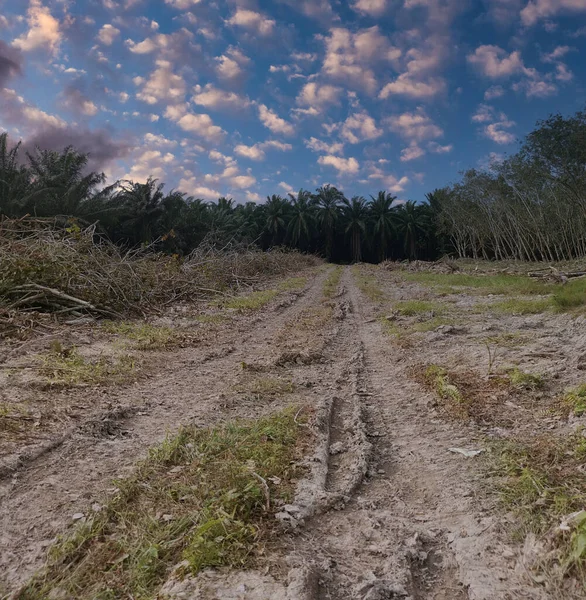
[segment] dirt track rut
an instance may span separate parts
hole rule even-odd
[[[207,424],[239,416],[257,416],[292,401],[316,405],[326,398],[331,404],[327,474],[320,509],[286,537],[287,565],[313,574],[309,583],[283,598],[317,600],[406,598],[412,600],[492,600],[541,597],[521,583],[514,570],[513,552],[505,545],[478,486],[479,473],[473,464],[448,451],[448,447],[475,444],[474,431],[439,420],[428,407],[430,397],[405,375],[409,363],[401,349],[392,346],[373,317],[374,309],[356,287],[350,268],[343,273],[332,316],[304,336],[296,325],[309,312],[322,310],[325,271],[316,276],[306,291],[284,306],[271,308],[219,335],[213,350],[186,349],[167,356],[167,364],[155,378],[118,392],[122,402],[135,408],[106,435],[81,429],[61,445],[0,483],[0,572],[10,588],[21,584],[40,563],[49,541],[68,524],[73,514],[87,511],[114,478],[127,474],[150,446],[183,423]],[[233,393],[244,363],[295,380],[298,390],[291,398],[259,405]]]

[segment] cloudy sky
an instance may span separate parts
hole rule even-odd
[[[267,195],[333,183],[350,195],[367,195],[384,188],[402,199],[423,199],[424,193],[456,179],[462,169],[483,165],[516,149],[517,140],[551,112],[571,113],[584,107],[586,96],[586,0],[0,0],[0,127],[27,145],[60,148],[69,144],[91,153],[93,167],[105,171],[111,179],[145,180],[150,174],[188,194],[210,200],[226,194],[240,201],[259,201]]]

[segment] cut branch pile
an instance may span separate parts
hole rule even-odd
[[[59,228],[54,223],[41,220],[23,219],[0,221],[0,324],[15,312],[34,311],[57,314],[70,318],[84,316],[116,318],[157,310],[178,300],[196,300],[215,294],[226,294],[242,286],[250,286],[264,278],[300,269],[318,263],[316,258],[293,252],[263,252],[245,247],[230,246],[218,249],[211,244],[203,244],[196,252],[184,259],[155,252],[153,247],[125,250],[97,235],[93,226],[82,230],[75,224]]]

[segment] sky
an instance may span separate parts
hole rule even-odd
[[[225,195],[239,202],[262,202],[269,194],[285,194],[332,183],[349,197],[387,191],[401,199],[423,200],[426,193],[456,180],[465,168],[484,168],[517,150],[520,139],[551,113],[571,114],[585,107],[586,98],[586,0],[0,0],[0,131],[7,131],[13,140],[23,139],[24,146],[60,149],[68,145],[90,154],[90,167],[105,172],[111,182],[121,178],[144,182],[151,175],[171,188],[208,201]]]

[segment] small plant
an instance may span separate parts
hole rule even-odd
[[[307,437],[307,414],[292,408],[262,419],[221,425],[204,429],[189,426],[153,449],[131,478],[117,482],[118,492],[96,513],[72,532],[63,536],[50,551],[45,571],[34,577],[15,597],[19,600],[37,600],[61,596],[85,600],[100,598],[154,598],[173,567],[184,561],[184,573],[195,575],[204,568],[225,566],[243,568],[262,550],[262,545],[271,531],[274,514],[282,503],[290,500],[295,480],[302,474],[299,463]]]
[[[170,327],[162,326],[156,326],[148,323],[138,322],[111,322],[104,323],[104,328],[107,332],[125,337],[133,341],[137,349],[144,350],[152,350],[169,348],[179,342],[182,337],[176,330]]]
[[[544,387],[544,381],[543,376],[527,373],[516,367],[507,370],[508,377],[511,384],[516,387],[534,390]]]
[[[407,300],[405,301],[401,301],[394,304],[394,308],[401,316],[416,316],[428,313],[435,315],[439,315],[445,311],[445,307],[439,303],[422,300]]]
[[[442,399],[449,400],[458,404],[464,404],[464,399],[458,387],[451,383],[447,371],[443,368],[437,365],[430,365],[425,372],[425,378],[428,382],[436,391]]]
[[[563,403],[577,416],[582,416],[586,411],[586,384],[582,384],[576,388],[566,393],[563,398]]]
[[[241,312],[260,309],[270,302],[278,295],[279,291],[272,289],[267,290],[257,291],[245,296],[239,296],[219,302],[221,306],[227,309],[232,309]]]
[[[127,355],[115,358],[100,357],[96,360],[92,361],[80,355],[76,348],[63,348],[59,342],[53,342],[50,352],[37,356],[40,363],[40,373],[45,377],[48,384],[60,386],[70,386],[82,384],[92,384],[121,383],[128,380],[134,374],[136,365],[134,358]]]
[[[485,345],[487,350],[488,358],[488,375],[492,375],[494,371],[494,367],[497,359],[498,353],[498,347],[493,348],[490,344],[486,343]]]

